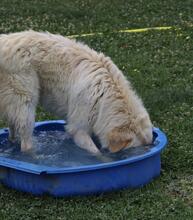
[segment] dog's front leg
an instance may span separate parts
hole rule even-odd
[[[10,124],[9,127],[9,141],[13,143],[16,141],[16,130],[14,125],[12,124]]]
[[[88,151],[93,154],[98,155],[100,154],[100,152],[87,132],[83,130],[78,130],[74,135],[73,133],[73,138],[75,143],[80,147]]]

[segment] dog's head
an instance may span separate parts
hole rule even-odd
[[[148,115],[144,114],[146,115],[140,116],[132,123],[132,126],[131,123],[121,125],[112,129],[107,135],[107,139],[108,147],[111,152],[117,152],[125,148],[134,147],[143,145],[147,145],[152,143],[153,136],[152,131],[152,124],[150,120]]]

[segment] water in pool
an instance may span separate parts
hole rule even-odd
[[[0,157],[4,157],[21,161],[28,162],[35,164],[48,166],[55,167],[74,167],[94,164],[105,163],[114,161],[121,160],[135,156],[141,155],[149,151],[156,145],[142,146],[128,149],[114,154],[107,151],[103,151],[101,156],[95,157],[97,156],[92,155],[85,150],[81,149],[73,143],[72,139],[69,138],[64,131],[39,131],[34,133],[33,142],[34,148],[35,150],[31,153],[24,153],[20,152],[20,144],[18,143],[13,144],[8,141],[7,135],[0,136]]]

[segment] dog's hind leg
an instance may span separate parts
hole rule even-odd
[[[28,74],[23,73],[17,74],[12,74],[9,78],[8,83],[6,88],[8,93],[4,97],[4,105],[6,108],[6,117],[10,126],[10,135],[9,139],[14,139],[16,131],[21,141],[21,151],[27,151],[32,149],[32,137],[35,120],[35,112],[38,101],[39,95],[39,83],[37,75],[33,72],[29,72]]]
[[[14,142],[16,137],[16,132],[20,138],[21,142],[21,151],[27,151],[31,149],[32,147],[32,137],[35,120],[35,111],[36,105],[33,101],[29,99],[29,96],[15,94],[10,97],[10,101],[11,101],[9,106],[7,106],[6,113],[6,117],[8,121],[9,125],[9,132],[10,130],[9,137],[10,142]]]
[[[21,114],[17,118],[16,127],[18,127],[18,132],[21,139],[21,151],[27,151],[32,149],[32,140],[33,130],[35,122],[35,106],[32,105],[32,103],[27,103],[20,107]]]
[[[22,103],[18,101],[16,105],[14,106],[15,108],[15,115],[11,115],[10,117],[10,111],[9,114],[9,120],[11,117],[12,122],[11,124],[10,131],[9,140],[13,142],[15,139],[15,134],[16,130],[19,136],[21,140],[21,151],[27,151],[31,149],[32,149],[32,137],[35,120],[35,106],[32,105],[32,103]]]
[[[11,141],[14,137],[16,130],[19,137],[20,137],[21,143],[21,151],[27,151],[31,149],[32,149],[32,137],[35,120],[35,111],[36,105],[34,105],[34,103],[30,101],[24,101],[24,98],[18,97],[16,98],[15,96],[15,104],[13,107],[15,110],[14,115],[8,116],[12,120],[12,124],[10,136]]]

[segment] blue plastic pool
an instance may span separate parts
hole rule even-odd
[[[160,174],[161,164],[160,156],[161,152],[168,142],[165,134],[157,128],[153,129],[154,140],[152,146],[145,146],[137,148],[132,148],[116,154],[111,154],[105,151],[102,157],[96,157],[77,147],[71,139],[66,139],[65,134],[65,121],[57,120],[59,121],[53,121],[37,122],[35,126],[34,133],[36,149],[32,154],[25,154],[20,152],[18,143],[12,145],[7,141],[9,129],[0,129],[0,181],[4,184],[12,188],[22,191],[31,193],[35,195],[41,195],[46,193],[55,196],[68,196],[79,195],[98,194],[110,191],[127,188],[134,188],[141,187],[149,182]]]

